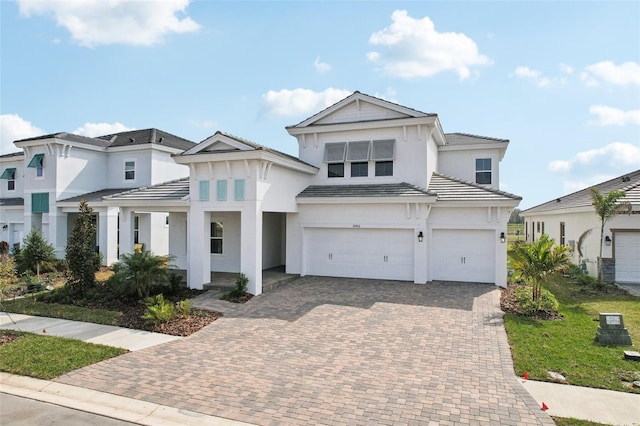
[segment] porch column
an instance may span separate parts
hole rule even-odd
[[[120,227],[119,250],[120,255],[124,254],[128,254],[133,252],[133,211],[128,208],[120,208]]]
[[[262,219],[261,203],[257,202],[253,203],[246,203],[245,207],[241,212],[241,272],[245,274],[249,279],[248,286],[248,290],[250,294],[258,295],[262,293]]]
[[[48,213],[48,234],[44,237],[55,247],[55,255],[61,259],[65,258],[66,252],[66,247],[68,238],[67,227],[67,214],[59,212],[56,207],[50,208],[50,213]]]
[[[187,279],[188,287],[194,289],[203,289],[203,285],[211,281],[211,259],[209,243],[210,229],[210,213],[192,205],[189,211],[187,225],[188,233],[187,256],[188,260]]]
[[[104,264],[109,265],[118,261],[118,209],[117,207],[107,207],[106,209],[99,212],[98,228],[97,232],[98,234],[97,243],[102,254]]]

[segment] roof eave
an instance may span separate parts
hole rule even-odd
[[[425,196],[386,196],[370,197],[308,197],[300,196],[296,197],[296,202],[299,204],[417,204],[432,204],[436,202],[436,196],[423,195]]]

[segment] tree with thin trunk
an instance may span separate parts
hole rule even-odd
[[[623,210],[629,204],[624,202],[619,201],[627,195],[624,190],[613,190],[605,195],[595,188],[591,188],[592,196],[592,204],[594,207],[596,213],[600,220],[600,241],[598,263],[598,283],[601,284],[603,272],[602,263],[602,257],[604,237],[604,228],[607,221]]]
[[[24,246],[18,256],[18,261],[25,270],[30,270],[36,273],[40,282],[40,272],[54,270],[56,261],[55,251],[54,247],[45,240],[40,231],[33,227],[30,233],[26,236]]]
[[[555,245],[555,240],[550,238],[547,234],[542,234],[540,238],[536,241],[531,243],[523,242],[516,243],[510,253],[513,263],[514,269],[521,274],[524,279],[532,286],[532,300],[536,301],[540,300],[542,283],[551,277],[553,274],[564,271],[569,267],[571,249],[567,246],[559,245]]]

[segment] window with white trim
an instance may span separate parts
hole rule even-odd
[[[475,160],[476,162],[476,184],[489,185],[492,183],[492,163],[491,158],[479,158]]]
[[[140,240],[139,236],[140,236],[139,222],[140,217],[136,215],[134,218],[133,234],[134,238],[134,244],[139,244]]]
[[[14,191],[15,189],[15,184],[16,168],[6,168],[0,177],[0,179],[6,179],[7,181],[7,190],[10,191]]]
[[[223,224],[220,222],[212,222],[210,228],[210,254],[223,254]]]
[[[124,166],[124,179],[127,180],[135,180],[135,161],[125,161]]]
[[[327,163],[328,178],[344,177],[345,163],[348,163],[351,171],[351,177],[364,177],[368,176],[369,170],[369,163],[374,161],[375,169],[375,176],[393,176],[393,163],[395,159],[395,140],[391,139],[385,140],[361,141],[330,143],[325,144],[324,162]]]
[[[43,166],[44,162],[44,154],[40,153],[41,154],[35,154],[29,163],[27,167],[36,169],[36,177],[43,177],[44,175],[44,170]]]

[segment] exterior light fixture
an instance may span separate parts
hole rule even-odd
[[[423,233],[424,232],[420,231],[417,237],[419,243],[423,242],[423,237],[424,239]]]
[[[607,246],[611,246],[612,241],[610,237],[608,236],[606,236],[604,240],[605,245]]]
[[[504,232],[501,232],[500,237],[500,241],[501,243],[505,243],[506,241],[506,237]]]

